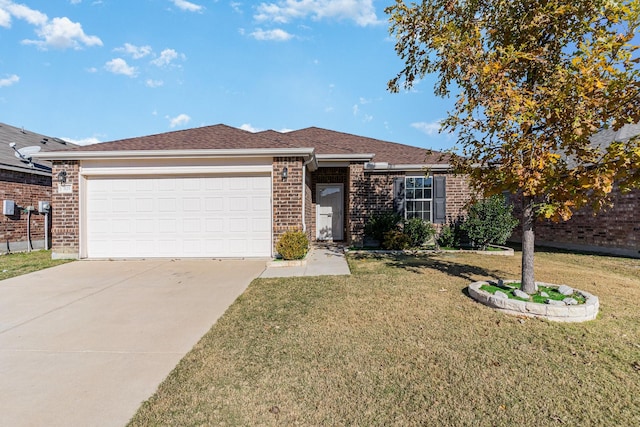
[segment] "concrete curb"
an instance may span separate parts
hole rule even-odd
[[[492,247],[502,249],[502,251],[492,251],[470,250],[466,250],[462,249],[458,250],[424,250],[420,249],[410,250],[376,250],[354,249],[345,249],[345,253],[360,254],[365,254],[369,253],[374,254],[405,255],[439,254],[474,254],[490,256],[514,256],[514,250],[511,248],[495,245],[489,245]]]
[[[267,268],[274,267],[276,268],[281,267],[298,267],[307,265],[307,260],[310,256],[313,248],[309,248],[304,258],[300,260],[282,260],[284,259],[271,260],[266,263]]]
[[[469,295],[476,301],[500,311],[510,314],[538,318],[543,318],[551,321],[560,322],[583,322],[596,319],[599,309],[599,298],[583,290],[574,290],[586,298],[585,304],[559,306],[537,303],[529,301],[523,301],[511,299],[502,299],[495,296],[486,291],[480,289],[481,285],[495,284],[494,282],[482,281],[472,283],[468,287]],[[536,286],[542,286],[558,288],[558,285],[541,282],[536,282]],[[505,281],[504,283],[516,282],[514,281]]]

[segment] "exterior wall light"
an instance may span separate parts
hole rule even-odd
[[[285,181],[287,180],[288,176],[288,168],[285,166],[282,171],[282,180]]]
[[[67,174],[66,170],[63,170],[58,173],[57,178],[59,183],[63,184],[67,182]]]

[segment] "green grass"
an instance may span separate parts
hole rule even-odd
[[[561,301],[568,297],[574,298],[579,304],[584,304],[586,300],[582,295],[575,292],[571,295],[567,296],[560,293],[554,288],[543,286],[539,286],[536,294],[531,295],[531,301],[537,303],[545,303],[547,299]],[[480,286],[482,287],[479,288],[493,294],[497,291],[502,291],[511,299],[523,301],[530,301],[527,299],[518,297],[514,294],[514,290],[520,288],[520,283],[510,283],[503,286],[498,286],[489,284]],[[548,296],[544,297],[539,294],[542,292],[546,292]]]
[[[561,283],[598,295],[601,303],[599,319],[587,323],[567,324],[509,316],[472,301],[464,291],[469,283],[476,280],[517,279],[521,260],[519,251],[514,257],[487,257],[459,253],[417,256],[350,255],[352,276],[320,277],[255,280],[218,322],[185,357],[132,419],[132,426],[166,425],[193,426],[199,425],[254,426],[300,425],[413,426],[431,425],[526,426],[640,425],[640,260],[541,252],[536,255],[537,281]]]
[[[2,280],[40,270],[69,262],[69,260],[51,260],[51,251],[38,250],[38,251],[19,253],[12,253],[0,255],[0,280]]]

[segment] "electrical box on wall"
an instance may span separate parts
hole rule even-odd
[[[4,200],[3,203],[3,214],[9,216],[13,216],[15,213],[15,202],[12,200]]]
[[[50,208],[50,203],[46,201],[39,201],[38,204],[38,211],[41,213],[45,213],[49,212]]]

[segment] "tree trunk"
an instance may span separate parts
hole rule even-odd
[[[535,293],[534,264],[534,244],[535,238],[534,225],[535,221],[534,200],[532,196],[523,196],[522,227],[522,258],[521,281],[521,290],[529,294]]]

